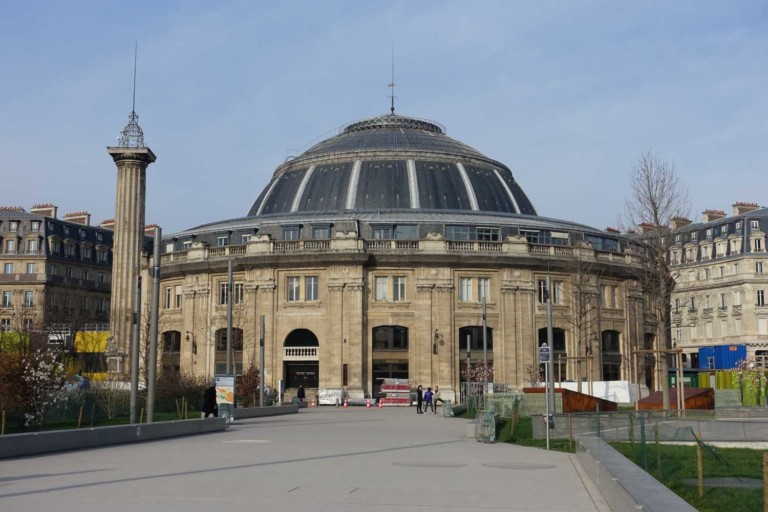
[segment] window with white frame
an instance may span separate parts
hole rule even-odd
[[[497,228],[478,227],[476,230],[477,241],[499,241],[499,229]]]
[[[97,261],[100,263],[108,263],[108,252],[104,250],[97,250]]]
[[[0,307],[7,308],[12,307],[12,292],[10,291],[3,291],[2,294],[2,299],[0,303]]]
[[[223,246],[227,246],[229,243],[229,237],[225,235],[221,236],[217,236],[217,246],[221,247]]]
[[[481,303],[484,298],[486,302],[491,302],[490,287],[490,278],[484,277],[480,277],[482,278],[478,278],[478,292],[479,294],[478,299]]]
[[[234,300],[233,304],[237,305],[239,304],[243,304],[244,300],[244,287],[243,283],[234,283],[234,291],[233,300]],[[179,298],[180,296],[180,290],[179,292]]]
[[[300,236],[300,228],[297,226],[289,226],[283,228],[283,240],[289,241],[290,240],[299,240]]]
[[[763,273],[763,262],[756,262],[755,265],[755,272],[758,273]]]
[[[761,307],[766,305],[765,304],[765,291],[763,290],[757,290],[756,293],[756,298],[757,300],[756,305]]]
[[[174,306],[177,310],[178,309],[182,307],[182,293],[183,289],[182,285],[176,285],[174,288]]]
[[[14,263],[9,262],[5,262],[7,263],[4,263],[4,273],[6,274],[10,274],[14,273]]]
[[[321,225],[319,226],[312,226],[312,239],[330,239],[330,226],[326,225]]]
[[[393,276],[393,301],[406,301],[406,276]]]
[[[10,318],[0,318],[0,332],[5,332],[10,330]]]
[[[27,263],[26,266],[26,273],[29,274],[36,274],[37,272],[36,263]]]
[[[73,276],[73,269],[70,267],[66,267],[65,270],[65,277],[70,278],[74,277]]]
[[[37,254],[39,250],[39,241],[36,239],[30,239],[28,240],[27,241],[27,246],[26,250],[27,254]]]
[[[16,252],[16,240],[12,239],[8,239],[10,240],[6,240],[5,247],[5,253],[8,254],[15,254]]]
[[[755,238],[753,244],[755,253],[756,252],[762,252],[763,250],[763,243],[762,238]]]
[[[65,244],[64,248],[65,250],[65,257],[72,258],[76,257],[76,246],[72,244]]]
[[[31,318],[23,318],[22,321],[22,329],[27,332],[28,332],[32,331],[33,327],[33,319]]]
[[[287,296],[286,294],[287,301],[291,302],[300,301],[300,277],[296,276],[289,276],[286,281],[287,285]]]
[[[34,298],[35,292],[33,291],[24,291],[24,293],[23,306],[28,308],[34,306]]]
[[[551,281],[550,300],[553,305],[557,305],[561,304],[562,297],[563,281]],[[538,302],[544,305],[547,301],[546,284],[546,279],[540,279],[538,282]]]
[[[38,232],[40,229],[40,225],[41,225],[40,221],[32,221],[31,224],[31,231],[36,232]]]
[[[317,301],[319,296],[318,295],[318,276],[305,276],[305,301]]]
[[[192,247],[192,243],[194,243],[190,240],[184,240],[186,241],[182,241],[182,250],[188,250]]]
[[[757,220],[751,220],[750,224],[751,228],[752,229],[754,230],[759,228],[759,225]]]
[[[460,291],[459,300],[462,302],[469,302],[473,300],[473,287],[472,278],[462,277],[460,280],[460,286],[459,293]]]
[[[171,308],[171,302],[172,288],[167,286],[164,290],[164,295],[163,306],[166,310],[167,309]]]
[[[384,301],[388,300],[388,277],[380,276],[376,276],[374,281],[375,283],[374,289],[375,297],[375,301]]]
[[[92,248],[88,246],[84,247],[81,247],[81,259],[84,261],[90,261],[92,258]]]
[[[241,244],[244,245],[248,243],[251,239],[251,234],[241,234]]]
[[[17,221],[10,221],[9,224],[9,231],[12,232],[17,232],[18,230],[19,222]]]
[[[96,301],[96,313],[99,314],[104,314],[106,311],[106,300],[103,298],[98,298]]]
[[[229,300],[229,287],[227,282],[219,282],[219,292],[218,305],[227,305]]]

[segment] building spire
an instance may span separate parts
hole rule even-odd
[[[132,111],[129,117],[129,122],[121,132],[121,134],[118,138],[118,147],[144,147],[143,131],[138,124],[138,116],[135,111],[136,87],[137,65],[137,58],[138,42],[136,42],[135,47],[134,63],[133,86]]]
[[[395,110],[394,101],[396,97],[394,93],[395,84],[394,79],[394,71],[395,67],[394,56],[395,56],[394,51],[394,46],[392,46],[391,72],[391,83],[387,86],[391,88],[390,100],[391,98],[391,114],[394,115]]]

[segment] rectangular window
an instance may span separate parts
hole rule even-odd
[[[402,276],[395,276],[393,279],[393,301],[406,301],[406,277]]]
[[[229,298],[229,287],[227,282],[221,282],[219,285],[219,298],[218,305],[227,305]]]
[[[539,232],[537,231],[532,231],[520,230],[520,235],[526,238],[527,242],[533,244],[535,244],[539,243]]]
[[[720,296],[720,307],[721,309],[725,309],[727,308],[727,304],[726,295],[725,293],[721,293]]]
[[[318,276],[305,276],[305,301],[318,301]]]
[[[106,251],[97,251],[97,261],[100,263],[108,263],[108,252]]]
[[[217,239],[217,246],[222,247],[222,246],[226,246],[228,245],[229,237],[227,236],[218,236]]]
[[[168,310],[171,306],[171,291],[172,291],[171,287],[166,287],[164,290],[164,294],[163,307]]]
[[[16,252],[16,240],[10,239],[11,240],[6,240],[5,249],[5,253],[8,254],[15,254]]]
[[[706,295],[704,298],[705,305],[704,303],[704,305],[705,309],[711,309],[711,297],[710,295]]]
[[[756,220],[751,220],[750,223],[751,229],[753,229],[754,230],[759,228],[758,221]]]
[[[754,240],[754,248],[755,252],[762,252],[763,250],[762,243],[762,239],[758,238],[757,238],[755,239]]]
[[[708,228],[706,231],[706,237],[707,239],[711,239],[713,234],[713,232],[712,228]]]
[[[182,242],[182,250],[189,250],[192,246],[192,241],[190,240],[186,240]]]
[[[477,241],[499,241],[499,228],[491,228],[477,227]]]
[[[10,221],[9,224],[9,231],[12,232],[17,232],[18,230],[18,225],[19,225],[18,221]]]
[[[92,258],[92,248],[88,247],[85,247],[81,248],[81,259],[84,261],[90,261]]]
[[[297,226],[290,227],[283,227],[283,240],[287,241],[294,240],[299,240],[300,236],[300,228]]]
[[[389,240],[393,238],[392,233],[392,227],[385,227],[379,226],[372,228],[372,233],[373,239]]]
[[[330,239],[330,226],[312,226],[312,239]]]
[[[478,288],[479,296],[478,298],[481,303],[484,298],[487,303],[491,300],[490,291],[490,278],[478,278]]]
[[[696,311],[696,301],[695,297],[690,297],[690,303],[689,310],[692,311]]]
[[[25,318],[23,319],[22,320],[22,326],[23,330],[28,332],[32,331],[33,325],[33,319],[31,318]]]
[[[375,279],[375,301],[384,301],[388,300],[388,277],[377,276]]]
[[[88,308],[89,302],[88,297],[82,297],[81,300],[81,311],[86,311],[90,308]]]
[[[562,281],[551,281],[551,293],[550,300],[553,305],[557,305],[561,304],[562,297],[563,283]],[[538,282],[538,293],[539,303],[546,304],[547,300],[546,285],[546,280],[540,279]],[[606,296],[606,300],[610,299]],[[610,290],[608,290],[609,294]]]
[[[76,257],[76,249],[75,245],[69,244],[65,244],[65,257],[72,258]]]
[[[34,291],[24,291],[24,297],[23,306],[28,308],[34,306]]]
[[[470,240],[470,230],[469,226],[445,226],[445,233],[446,239],[451,240]]]
[[[676,298],[675,301],[674,311],[675,313],[679,313],[680,312],[681,302],[679,298]]]
[[[178,309],[182,307],[182,292],[183,288],[180,284],[175,286],[174,307]]]
[[[31,224],[31,231],[36,232],[38,232],[40,229],[40,221],[32,221]]]
[[[4,308],[8,308],[12,306],[12,292],[10,291],[3,291],[2,294],[2,299],[1,306]]]
[[[10,274],[14,273],[14,264],[12,263],[5,263],[4,266],[4,273],[6,274]]]
[[[65,277],[70,278],[72,278],[73,274],[73,271],[71,267],[66,267],[65,270]]]
[[[29,274],[36,274],[37,272],[36,267],[36,263],[27,263],[26,266],[26,273]]]
[[[99,272],[97,276],[97,279],[99,283],[105,283],[105,273],[103,272]]]
[[[691,241],[696,241],[697,239],[697,232],[692,232],[690,236],[691,237]]]
[[[27,251],[26,249],[27,254],[37,254],[39,250],[39,244],[38,240],[27,240]]]
[[[763,290],[757,290],[756,295],[757,301],[756,305],[761,307],[766,305],[765,304],[765,291]]]
[[[473,300],[472,278],[460,278],[460,295],[459,300],[462,302],[469,302]]]
[[[418,230],[416,225],[397,225],[395,228],[395,234],[394,232],[395,239],[402,240],[418,240]]]
[[[547,291],[546,280],[540,279],[538,282],[538,303],[543,304],[547,304]],[[600,295],[604,298],[604,294]],[[603,290],[606,288],[602,286]],[[604,304],[604,299],[603,302]]]
[[[58,275],[57,274],[57,266],[54,264],[50,264],[48,268],[48,274],[52,276]]]
[[[105,302],[106,302],[104,298],[98,298],[96,304],[96,313],[99,314],[104,314],[105,312]]]
[[[234,283],[234,304],[244,304],[244,287],[243,283]]]
[[[710,269],[708,268],[704,270],[704,278],[708,280],[709,278],[710,280]]]
[[[292,276],[287,278],[287,301],[300,301],[300,278],[296,276]]]
[[[251,234],[242,234],[241,237],[241,244],[244,245],[248,243],[251,239]]]
[[[763,273],[763,262],[756,262],[755,265],[755,272],[758,273]]]

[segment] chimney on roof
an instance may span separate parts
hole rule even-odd
[[[23,207],[17,206],[0,206],[0,210],[5,211],[10,211],[23,212],[25,211]]]
[[[113,219],[109,219],[101,221],[99,224],[100,228],[114,231],[115,221],[114,217]]]
[[[58,208],[51,203],[45,203],[43,204],[38,204],[31,206],[30,213],[42,215],[46,217],[55,218],[57,217],[57,212]]]
[[[144,229],[145,235],[150,236],[154,236],[154,229],[155,227],[159,227],[158,224],[148,224],[144,226]]]
[[[702,223],[706,223],[718,220],[724,218],[726,215],[723,210],[713,210],[709,209],[702,212]]]
[[[646,233],[650,233],[657,230],[657,226],[653,225],[652,223],[644,222],[639,224],[640,232],[641,234]]]
[[[671,219],[670,226],[673,231],[687,225],[691,224],[692,222],[691,220],[685,217],[680,216],[676,216]]]
[[[760,208],[757,203],[737,202],[732,205],[733,207],[733,215],[735,216],[740,215],[754,211]]]
[[[63,216],[63,220],[87,226],[90,226],[90,219],[91,215],[86,211],[78,211],[76,212],[68,213]]]
[[[610,227],[606,227],[605,231],[607,232],[614,233],[620,233],[620,231],[618,228],[612,227],[608,226]]]

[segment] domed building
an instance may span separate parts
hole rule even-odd
[[[539,345],[547,340],[546,279],[550,276],[556,372],[560,379],[628,380],[631,375],[629,349],[643,344],[647,330],[643,323],[643,294],[634,276],[640,259],[624,236],[571,222],[541,217],[509,168],[448,135],[440,124],[390,113],[350,124],[339,133],[280,165],[245,217],[202,225],[163,238],[160,325],[164,369],[205,376],[225,371],[228,299],[233,301],[233,367],[238,372],[259,364],[260,317],[264,318],[266,384],[276,387],[282,379],[287,388],[344,388],[351,397],[376,396],[383,378],[408,378],[412,384],[438,385],[447,400],[459,391],[468,361],[488,361],[495,381],[519,388],[536,379]],[[233,290],[228,292],[228,264],[233,266]],[[484,356],[483,317],[485,308],[486,323]]]

